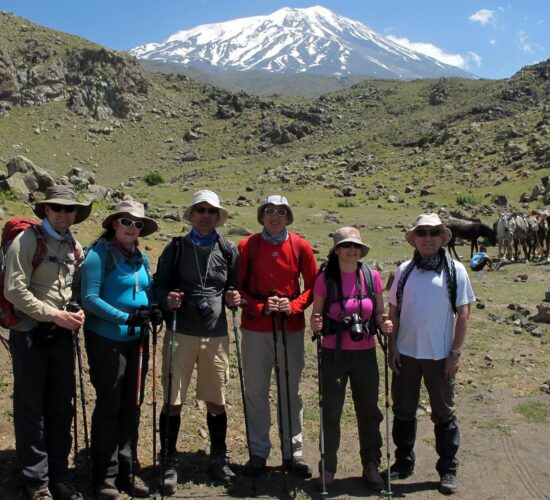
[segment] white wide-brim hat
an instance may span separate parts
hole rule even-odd
[[[444,225],[441,220],[438,214],[432,213],[427,214],[423,214],[419,215],[414,224],[412,228],[407,231],[404,237],[411,246],[416,247],[414,239],[414,233],[417,227],[422,226],[440,227],[444,231],[445,238],[442,246],[446,246],[452,238],[452,234],[451,230]]]
[[[286,207],[288,212],[287,217],[288,220],[287,225],[291,225],[294,219],[292,210],[286,197],[279,195],[270,195],[264,200],[257,210],[257,219],[258,223],[262,224],[262,217],[264,209],[268,205],[282,206]]]
[[[184,220],[188,222],[192,223],[190,219],[190,215],[195,205],[200,203],[205,202],[219,210],[219,217],[217,222],[216,227],[222,226],[226,221],[228,217],[228,212],[225,208],[221,206],[219,198],[217,194],[212,191],[208,190],[199,190],[193,194],[192,201],[191,205],[187,207],[183,215]]]
[[[144,237],[150,235],[158,230],[158,224],[152,219],[145,216],[145,212],[144,205],[138,202],[129,200],[125,200],[120,202],[115,212],[106,217],[101,226],[105,229],[109,229],[112,225],[113,220],[125,217],[134,220],[138,220],[144,223],[144,227],[140,231],[139,236]]]
[[[347,242],[353,243],[357,244],[361,246],[361,258],[365,257],[368,253],[370,249],[370,246],[362,241],[360,232],[357,228],[349,226],[351,227],[343,227],[337,230],[333,234],[333,246],[329,252],[329,256],[334,252],[338,245]]]

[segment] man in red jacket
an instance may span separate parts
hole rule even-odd
[[[304,311],[311,304],[313,297],[312,292],[317,272],[317,266],[310,244],[296,234],[287,231],[287,226],[293,223],[293,214],[286,197],[272,194],[259,207],[257,213],[258,222],[263,226],[263,230],[241,241],[238,245],[240,255],[239,276],[239,286],[244,302],[241,325],[242,335],[242,353],[246,400],[249,424],[250,451],[251,459],[247,465],[247,472],[252,475],[259,475],[265,467],[271,448],[269,434],[271,423],[271,413],[269,403],[270,382],[275,360],[275,346],[272,323],[274,313],[277,322],[277,349],[280,379],[280,384],[282,427],[281,432],[284,466],[298,475],[306,478],[311,476],[311,470],[302,457],[302,440],[303,406],[299,386],[304,365],[304,332],[305,328]],[[285,356],[281,329],[283,320],[286,324],[287,347]],[[292,448],[290,442],[288,422],[288,401],[290,401]],[[285,357],[288,357],[288,382],[289,390],[287,394]],[[304,290],[300,290],[299,276],[303,278]]]

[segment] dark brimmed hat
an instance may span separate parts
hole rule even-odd
[[[217,222],[216,227],[222,226],[226,221],[228,217],[228,210],[221,206],[219,198],[217,194],[212,191],[208,190],[199,190],[193,194],[192,201],[191,205],[187,207],[183,215],[184,220],[191,223],[190,216],[193,209],[197,204],[204,202],[219,210],[219,217]]]
[[[82,203],[77,201],[77,194],[75,188],[70,185],[54,185],[47,188],[45,195],[45,199],[35,203],[34,212],[40,219],[45,219],[45,205],[55,205],[76,206],[77,211],[74,224],[82,222],[90,215],[92,207],[92,203]]]
[[[349,226],[351,227],[343,227],[337,230],[333,234],[333,246],[330,251],[329,255],[334,252],[338,245],[346,242],[355,243],[361,246],[361,258],[365,257],[368,253],[370,249],[369,245],[368,245],[362,241],[360,232],[357,228]]]
[[[145,212],[144,205],[138,202],[129,200],[125,200],[120,202],[115,212],[106,217],[102,224],[103,229],[109,229],[112,225],[113,220],[118,219],[122,217],[126,217],[133,220],[138,220],[144,223],[144,226],[141,230],[139,236],[144,237],[150,235],[158,230],[158,224],[152,219],[145,216]]]
[[[263,212],[266,206],[271,204],[277,206],[283,206],[287,208],[288,212],[287,217],[288,217],[288,221],[287,225],[291,225],[294,219],[292,210],[286,197],[279,195],[270,195],[264,200],[257,210],[257,217],[258,223],[262,224],[262,218]]]

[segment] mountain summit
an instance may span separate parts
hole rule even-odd
[[[430,78],[454,76],[473,77],[464,71],[408,49],[380,35],[362,23],[341,16],[321,6],[300,9],[284,7],[269,15],[243,18],[221,23],[201,25],[191,29],[177,32],[161,43],[150,43],[130,49],[131,54],[143,60],[180,64],[211,71],[221,70],[242,71],[252,70],[282,74],[295,74],[302,73],[331,76],[363,75],[367,77],[401,79]]]

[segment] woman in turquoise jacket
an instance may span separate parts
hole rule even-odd
[[[158,322],[159,318],[149,318],[149,304],[153,294],[149,260],[138,248],[138,237],[149,235],[158,229],[156,222],[144,216],[144,205],[133,201],[122,201],[115,212],[103,220],[104,233],[88,250],[81,272],[81,290],[82,304],[86,314],[84,329],[86,346],[90,368],[90,377],[96,392],[96,402],[92,419],[92,478],[96,499],[117,499],[120,489],[135,497],[149,497],[149,488],[137,474],[136,446],[139,423],[139,410],[136,406],[136,396],[139,349],[142,338],[148,332],[141,326],[149,320]],[[140,405],[143,399],[143,391],[148,359],[148,342],[144,340]]]

